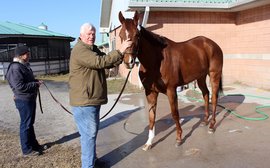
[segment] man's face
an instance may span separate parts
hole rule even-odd
[[[96,31],[94,30],[86,30],[85,32],[80,34],[80,39],[85,43],[89,45],[93,45],[95,42],[96,35]]]

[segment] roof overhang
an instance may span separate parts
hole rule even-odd
[[[191,1],[189,2],[161,2],[152,2],[154,1],[143,2],[129,1],[129,11],[136,11],[134,10],[140,11],[144,11],[146,6],[148,6],[151,10],[152,11],[204,11],[225,12],[235,12],[244,10],[261,6],[265,5],[270,4],[270,0],[239,0],[239,1],[231,3],[196,3]]]
[[[19,34],[0,34],[0,39],[15,38],[29,38],[44,39],[54,39],[63,40],[67,40],[71,42],[75,40],[75,38],[71,37],[55,36],[39,36],[35,35]]]
[[[112,0],[102,0],[101,3],[101,12],[100,25],[99,32],[102,33],[106,33],[110,31],[110,17],[112,4]]]

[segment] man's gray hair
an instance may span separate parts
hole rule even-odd
[[[95,26],[90,23],[85,23],[81,26],[80,31],[81,35],[82,34],[89,30],[93,30],[96,31],[96,30]]]

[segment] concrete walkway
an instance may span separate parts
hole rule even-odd
[[[200,95],[189,90],[179,93],[179,107],[183,132],[183,144],[179,147],[174,146],[176,136],[175,133],[175,125],[171,117],[167,97],[160,94],[158,101],[156,125],[156,135],[152,149],[146,152],[141,149],[147,139],[148,133],[148,115],[146,102],[144,94],[124,94],[114,110],[106,118],[101,121],[100,130],[97,142],[97,153],[100,158],[109,162],[110,166],[114,168],[174,168],[178,167],[189,168],[199,167],[200,168],[268,168],[270,163],[269,157],[270,153],[270,124],[269,119],[258,121],[250,121],[241,119],[230,113],[223,108],[234,110],[240,115],[248,117],[263,117],[255,112],[255,107],[261,105],[270,105],[270,92],[258,89],[240,85],[224,86],[225,96],[220,98],[218,110],[216,129],[215,134],[208,134],[207,127],[199,127],[200,120],[203,115],[203,103],[192,100],[184,96],[192,96],[200,98]],[[64,145],[68,145],[75,146],[79,145],[79,135],[76,129],[72,116],[60,108],[49,96],[48,93],[43,86],[41,91],[43,99],[44,114],[40,114],[39,109],[37,112],[37,118],[35,126],[37,134],[41,141],[46,142],[58,141]],[[0,128],[9,130],[14,132],[18,132],[19,118],[12,99],[12,94],[10,88],[6,85],[0,84],[0,103],[1,107],[0,118]],[[47,84],[59,101],[69,108],[68,101],[68,92],[66,84],[50,82]],[[102,106],[101,116],[109,110],[118,95],[109,95],[109,104]],[[270,116],[270,108],[260,109]],[[237,96],[229,94],[238,94]]]

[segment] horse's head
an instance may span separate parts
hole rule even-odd
[[[121,41],[121,42],[127,39],[129,39],[133,42],[132,43],[131,47],[127,48],[125,52],[123,53],[124,55],[123,61],[128,69],[132,69],[135,63],[135,59],[138,54],[139,46],[138,47],[139,35],[139,30],[137,29],[139,17],[139,15],[136,10],[133,19],[125,19],[120,10],[119,15],[119,20],[121,23],[121,29],[119,34]]]

